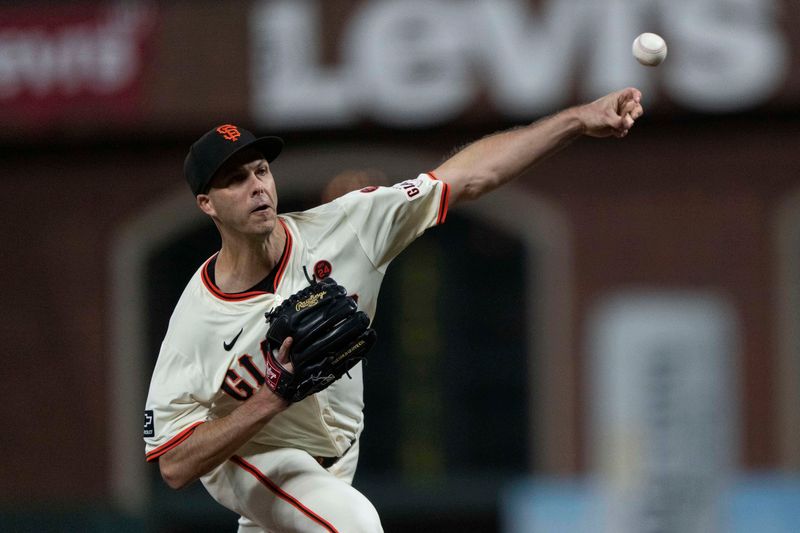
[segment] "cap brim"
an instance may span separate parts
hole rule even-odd
[[[284,146],[283,140],[279,137],[271,136],[266,137],[261,137],[237,150],[237,151],[233,153],[237,153],[246,148],[256,148],[264,155],[268,162],[273,162],[281,152]]]

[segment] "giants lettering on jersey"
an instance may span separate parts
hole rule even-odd
[[[264,362],[265,372],[261,371],[251,355],[243,353],[226,373],[226,377],[221,386],[223,391],[236,400],[243,401],[251,397],[255,390],[267,381],[274,391],[284,369],[275,366],[267,355],[268,346],[266,340],[260,343],[261,355]]]
[[[261,371],[251,355],[249,354],[242,354],[226,373],[226,377],[221,386],[223,391],[236,400],[243,401],[249,398],[257,388],[265,383],[266,378],[265,373]],[[265,342],[262,342],[261,349],[265,364],[267,359],[263,352],[265,349]],[[247,375],[254,382],[251,382],[243,376]]]
[[[407,200],[411,201],[417,198],[420,192],[419,188],[421,184],[421,180],[419,178],[412,180],[407,180],[396,184],[391,187],[405,191]]]

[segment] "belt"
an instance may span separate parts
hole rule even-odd
[[[352,447],[352,442],[349,448],[340,456],[336,457],[332,457],[314,456],[313,457],[323,468],[327,470],[336,464]]]

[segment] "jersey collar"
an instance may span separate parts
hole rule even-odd
[[[231,293],[227,293],[221,290],[216,284],[213,269],[219,252],[217,252],[206,261],[201,270],[201,278],[204,285],[212,295],[219,299],[226,301],[243,301],[267,294],[274,294],[281,280],[286,269],[293,245],[293,239],[288,227],[279,216],[278,220],[285,230],[286,238],[286,242],[281,256],[275,268],[260,282],[250,289],[241,292]]]

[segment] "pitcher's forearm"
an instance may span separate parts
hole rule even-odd
[[[289,404],[266,387],[261,387],[246,401],[225,417],[209,421],[198,426],[189,438],[159,458],[159,464],[162,476],[167,484],[174,489],[183,488],[228,459],[276,415],[286,409]]]
[[[574,109],[569,109],[529,125],[497,133],[483,138],[467,146],[442,164],[435,171],[436,176],[451,185],[451,204],[455,201],[474,199],[505,184],[542,160],[560,150],[582,134],[583,127]]]
[[[475,199],[507,183],[549,156],[557,152],[581,135],[596,137],[624,137],[642,113],[641,94],[637,89],[627,88],[604,96],[588,104],[572,107],[528,125],[511,129],[485,137],[467,146],[448,159],[433,171],[437,177],[450,185],[450,206],[462,200]]]

